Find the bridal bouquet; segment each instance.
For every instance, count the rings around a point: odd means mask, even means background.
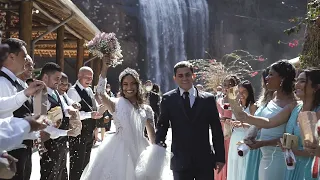
[[[111,62],[107,62],[112,66],[114,67],[118,65],[122,64],[122,57],[123,57],[121,53],[122,52],[120,44],[117,38],[116,37],[115,33],[107,33],[103,32],[98,34],[93,38],[93,39],[86,44],[86,45],[89,50],[89,52],[96,56],[97,56],[101,59],[106,55],[111,57]]]

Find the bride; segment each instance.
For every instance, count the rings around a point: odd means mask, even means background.
[[[107,81],[102,78],[106,76],[109,65],[103,64],[102,70],[97,89],[97,93],[102,102],[113,115],[114,123],[117,129],[115,134],[109,134],[99,147],[97,154],[89,163],[85,169],[80,179],[82,180],[146,180],[146,177],[141,179],[141,177],[137,178],[135,171],[140,154],[150,145],[144,135],[144,129],[146,128],[151,145],[155,143],[155,132],[153,123],[154,119],[153,111],[149,105],[144,104],[143,99],[143,88],[138,74],[135,70],[128,68],[121,72],[119,77],[121,98],[110,98],[104,89]]]

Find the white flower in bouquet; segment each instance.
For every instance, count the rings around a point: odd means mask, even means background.
[[[122,64],[123,59],[121,58],[123,57],[121,52],[122,52],[120,44],[117,38],[116,37],[115,33],[107,33],[104,32],[97,34],[94,38],[85,45],[89,48],[89,52],[96,56],[97,56],[101,59],[106,55],[110,56],[111,58],[110,62],[109,62],[111,66],[115,67],[116,66]]]

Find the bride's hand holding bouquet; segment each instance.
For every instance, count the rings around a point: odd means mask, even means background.
[[[107,33],[104,32],[97,34],[92,40],[87,43],[87,46],[89,50],[89,52],[103,60],[107,65],[107,66],[111,66],[115,67],[118,65],[122,64],[123,60],[122,58],[123,56],[121,52],[122,52],[120,44],[117,38],[116,37],[115,33]]]

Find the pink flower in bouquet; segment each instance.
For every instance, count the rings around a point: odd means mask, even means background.
[[[97,56],[102,59],[104,56],[105,55],[112,57],[110,64],[114,67],[120,64],[122,64],[122,57],[123,57],[121,53],[122,52],[120,44],[117,39],[115,33],[107,33],[103,32],[98,34],[92,39],[92,40],[87,43],[87,46],[89,50],[89,52],[96,56]]]

